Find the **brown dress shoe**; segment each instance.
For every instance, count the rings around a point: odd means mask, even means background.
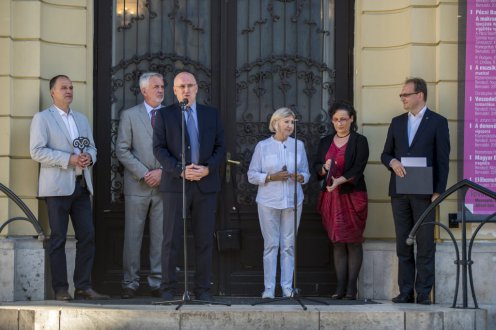
[[[432,302],[428,294],[418,294],[417,297],[417,301],[416,299],[417,304],[430,305],[432,304]]]
[[[67,292],[69,291],[60,291],[55,293],[55,300],[62,301],[68,301],[73,300],[73,297]]]
[[[107,295],[100,294],[95,291],[91,288],[86,288],[88,289],[76,289],[74,294],[74,298],[77,300],[106,300],[111,298]]]

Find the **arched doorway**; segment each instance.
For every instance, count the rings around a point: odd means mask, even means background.
[[[97,255],[95,267],[95,283],[109,291],[118,291],[121,278],[123,211],[120,167],[113,150],[120,112],[142,101],[137,83],[140,74],[148,70],[162,72],[166,81],[165,105],[173,102],[172,79],[177,72],[185,69],[194,73],[199,83],[199,102],[220,108],[226,131],[228,158],[242,162],[239,167],[227,164],[223,169],[224,186],[219,199],[218,229],[235,228],[241,230],[242,246],[239,251],[215,252],[214,290],[217,294],[240,295],[258,295],[263,287],[262,253],[263,243],[259,228],[255,204],[256,188],[246,181],[246,172],[256,142],[269,135],[267,123],[273,111],[282,106],[291,107],[298,115],[298,137],[305,141],[310,164],[318,141],[328,128],[327,108],[334,99],[352,99],[353,2],[329,0],[312,1],[296,0],[241,0],[235,1],[193,0],[115,0],[96,2],[95,138],[99,152],[99,160],[95,169],[95,181],[98,188],[95,197],[95,213],[97,237]],[[328,294],[334,285],[331,249],[314,208],[319,189],[319,182],[312,181],[305,189],[305,206],[298,238],[298,253],[299,287],[308,295]],[[143,270],[146,274],[146,236],[143,245]]]

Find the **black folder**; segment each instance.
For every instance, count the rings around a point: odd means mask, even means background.
[[[407,173],[405,177],[402,178],[396,175],[396,192],[399,194],[414,194],[429,195],[433,193],[433,176],[432,167],[405,167]]]

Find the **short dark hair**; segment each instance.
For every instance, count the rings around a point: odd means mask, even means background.
[[[353,118],[353,122],[351,124],[351,130],[356,132],[358,130],[357,119],[357,113],[353,106],[350,102],[342,100],[338,101],[335,101],[329,110],[329,114],[331,121],[333,116],[338,110],[342,110],[347,111],[348,115],[352,118]]]
[[[59,78],[63,78],[70,79],[68,76],[64,75],[58,75],[54,76],[54,77],[50,79],[49,84],[49,89],[51,90],[54,86]]]
[[[427,85],[424,79],[417,77],[413,77],[411,78],[407,78],[404,83],[405,85],[411,83],[414,85],[414,89],[416,93],[422,92],[424,96],[424,101],[427,101]]]

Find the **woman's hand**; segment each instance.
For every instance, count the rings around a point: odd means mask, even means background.
[[[331,179],[332,185],[330,186],[326,186],[326,188],[328,192],[332,192],[335,189],[340,185],[343,183],[348,181],[344,176],[340,176],[342,177],[336,178],[332,177],[332,181]]]
[[[323,164],[320,175],[323,176],[325,176],[328,171],[329,171],[331,167],[331,163],[332,161],[333,160],[329,159]]]
[[[270,181],[268,178],[268,182],[271,181],[287,181],[290,176],[289,172],[287,170],[283,170],[269,175],[266,177],[270,177]]]
[[[295,180],[295,175],[296,177],[297,182],[302,183],[304,182],[304,176],[300,174],[294,174],[294,173],[289,176],[292,178],[290,179]]]

